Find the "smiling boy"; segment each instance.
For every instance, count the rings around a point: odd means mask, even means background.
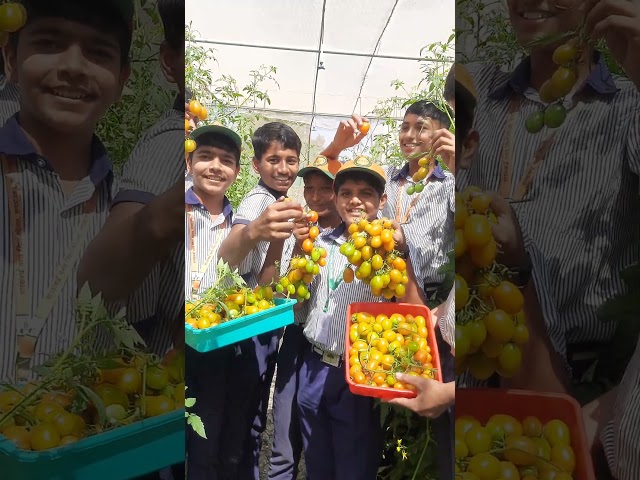
[[[27,22],[24,28],[12,34],[4,52],[8,77],[21,90],[20,109],[0,130],[0,148],[2,179],[0,189],[5,200],[2,215],[2,251],[8,252],[22,251],[22,256],[4,255],[0,269],[0,287],[7,296],[0,309],[4,324],[3,331],[4,346],[0,370],[0,379],[12,381],[34,378],[32,368],[69,345],[76,331],[73,301],[77,291],[75,272],[81,253],[105,221],[111,200],[113,176],[109,159],[103,145],[94,133],[97,123],[121,93],[130,71],[128,60],[131,37],[132,3],[121,1],[102,2],[97,5],[79,1],[56,2],[33,0],[25,3]]]
[[[343,222],[337,228],[323,232],[316,240],[316,245],[328,251],[328,262],[310,286],[311,296],[308,302],[308,315],[304,330],[306,340],[299,373],[298,405],[303,435],[305,462],[309,478],[327,479],[374,480],[381,459],[382,441],[379,416],[374,409],[373,399],[352,394],[345,379],[343,362],[346,321],[345,315],[348,305],[354,302],[379,302],[385,300],[373,295],[369,286],[359,281],[348,283],[341,281],[348,261],[337,251],[346,240],[348,226],[364,217],[371,221],[377,218],[386,201],[384,191],[386,179],[384,170],[365,157],[361,156],[344,164],[337,173],[333,186],[336,197],[336,208]],[[410,260],[407,260],[407,272],[410,279],[403,302],[414,303],[420,299]],[[407,246],[401,227],[394,221],[396,249],[407,253]]]
[[[260,177],[258,185],[245,196],[238,209],[229,236],[223,241],[218,256],[233,266],[240,266],[239,271],[249,287],[254,288],[260,284],[270,283],[280,272],[276,272],[275,265],[270,259],[279,260],[282,265],[287,265],[287,260],[282,257],[286,240],[291,239],[295,221],[303,216],[302,207],[298,203],[281,201],[286,196],[298,173],[301,140],[292,128],[280,122],[270,122],[254,131],[252,141],[254,152],[253,167]],[[240,431],[247,434],[246,446],[237,478],[259,480],[259,458],[261,447],[261,435],[265,428],[270,388],[275,369],[278,345],[282,332],[278,330],[255,337],[239,344],[242,354],[237,363],[243,362],[244,368],[243,376],[246,380],[242,387],[252,401],[248,413],[249,423],[239,422]]]

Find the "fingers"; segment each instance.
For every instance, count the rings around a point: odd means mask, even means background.
[[[416,412],[417,410],[416,400],[414,399],[399,398],[395,398],[387,401],[387,403],[394,405],[400,406],[413,411]]]
[[[588,13],[585,22],[585,30],[587,34],[595,38],[599,38],[612,31],[620,32],[621,30],[630,33],[640,33],[640,9],[638,5],[626,0],[598,0],[589,2],[587,9]]]
[[[506,215],[511,216],[512,214],[512,210],[510,205],[507,200],[495,192],[488,192],[491,198],[490,208],[494,213],[498,217]]]

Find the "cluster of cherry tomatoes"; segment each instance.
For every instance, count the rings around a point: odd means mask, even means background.
[[[89,402],[76,389],[46,388],[41,384],[33,382],[18,388],[6,388],[0,392],[0,434],[24,450],[43,451],[71,444],[89,436],[146,418],[158,416],[183,407],[185,402],[184,365],[184,352],[172,349],[159,364],[149,364],[142,356],[126,360],[116,357],[110,359],[116,368],[96,370],[95,382],[88,387],[94,400]],[[36,400],[27,403],[27,398]]]
[[[412,376],[421,376],[431,379],[435,378],[435,370],[432,363],[431,349],[427,342],[428,330],[424,316],[403,315],[396,313],[389,316],[383,314],[375,315],[371,313],[361,312],[353,315],[349,335],[350,343],[346,346],[349,353],[350,378],[355,384],[402,390],[415,390],[412,385],[404,384],[396,379],[396,373],[405,373]]]
[[[412,195],[415,193],[421,193],[424,189],[425,186],[424,181],[428,175],[429,169],[429,164],[432,159],[431,154],[426,155],[418,160],[419,170],[411,177],[415,183],[407,187],[407,194]]]
[[[206,329],[215,327],[222,323],[273,308],[275,304],[273,300],[274,292],[270,286],[258,286],[254,290],[245,287],[227,291],[222,301],[209,301],[205,299],[197,303],[189,301],[185,303],[185,323],[196,329]]]
[[[4,47],[8,40],[9,34],[17,31],[26,24],[27,14],[25,7],[21,3],[11,2],[7,2],[0,4],[0,47]]]
[[[468,369],[470,374],[479,380],[486,380],[496,372],[505,377],[512,377],[519,371],[522,358],[520,347],[528,341],[529,335],[523,311],[524,299],[518,287],[507,279],[508,269],[496,262],[498,246],[493,236],[491,224],[496,222],[495,216],[490,210],[490,196],[475,187],[470,187],[460,194],[456,194],[455,229],[455,250],[456,266],[455,289],[456,329],[456,363],[459,374]]]
[[[196,117],[201,121],[207,120],[208,114],[207,110],[198,100],[192,100],[189,104],[189,112]],[[187,154],[195,151],[196,147],[196,142],[192,139],[186,137],[185,144],[185,151]],[[188,137],[191,132],[191,126],[189,120],[185,119],[185,136]]]
[[[310,298],[309,286],[312,282],[315,276],[320,273],[320,268],[326,266],[327,262],[327,251],[321,247],[316,247],[314,243],[320,232],[318,224],[318,213],[312,210],[307,213],[307,217],[309,221],[309,230],[308,237],[302,242],[301,248],[305,255],[294,256],[291,260],[288,271],[276,284],[276,292],[285,294],[289,297],[296,297],[298,302],[302,302]]]
[[[394,230],[391,220],[384,218],[370,221],[363,219],[350,225],[348,230],[350,235],[349,240],[340,246],[340,253],[346,257],[355,270],[349,265],[343,273],[343,280],[348,283],[352,282],[354,277],[369,285],[373,294],[378,297],[383,296],[387,299],[395,297],[400,298],[404,296],[408,277],[406,271],[406,262],[395,249],[395,242],[393,238]]]
[[[535,480],[572,480],[576,465],[576,456],[571,444],[571,435],[566,423],[557,419],[551,420],[543,424],[537,417],[529,416],[520,421],[510,415],[498,414],[492,416],[484,426],[475,418],[468,416],[457,418],[455,424],[456,480],[485,480],[508,479]]]
[[[553,54],[553,61],[558,67],[550,79],[544,82],[539,93],[541,101],[549,105],[544,110],[535,112],[528,117],[525,124],[527,131],[534,134],[540,132],[545,125],[549,128],[557,128],[562,125],[566,118],[567,112],[560,100],[570,93],[577,81],[577,66],[580,56],[579,41],[575,38],[557,48]]]

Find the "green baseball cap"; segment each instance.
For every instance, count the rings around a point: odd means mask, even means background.
[[[335,178],[335,174],[338,172],[342,165],[340,161],[334,159],[330,159],[323,155],[319,155],[314,161],[313,163],[299,170],[297,177],[304,177],[308,173],[312,171],[316,171],[324,174],[333,180]]]
[[[242,141],[240,137],[237,133],[230,129],[220,124],[214,124],[202,126],[197,128],[191,133],[190,138],[194,140],[196,144],[198,143],[197,139],[201,136],[205,134],[214,134],[219,135],[225,137],[233,142],[237,147],[240,152],[242,149]]]

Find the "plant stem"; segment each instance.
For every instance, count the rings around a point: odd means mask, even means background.
[[[426,436],[427,436],[424,447],[413,475],[411,480],[416,480],[421,464],[422,461],[426,452],[427,448],[431,441],[430,431],[430,427],[431,426],[427,425]]]

